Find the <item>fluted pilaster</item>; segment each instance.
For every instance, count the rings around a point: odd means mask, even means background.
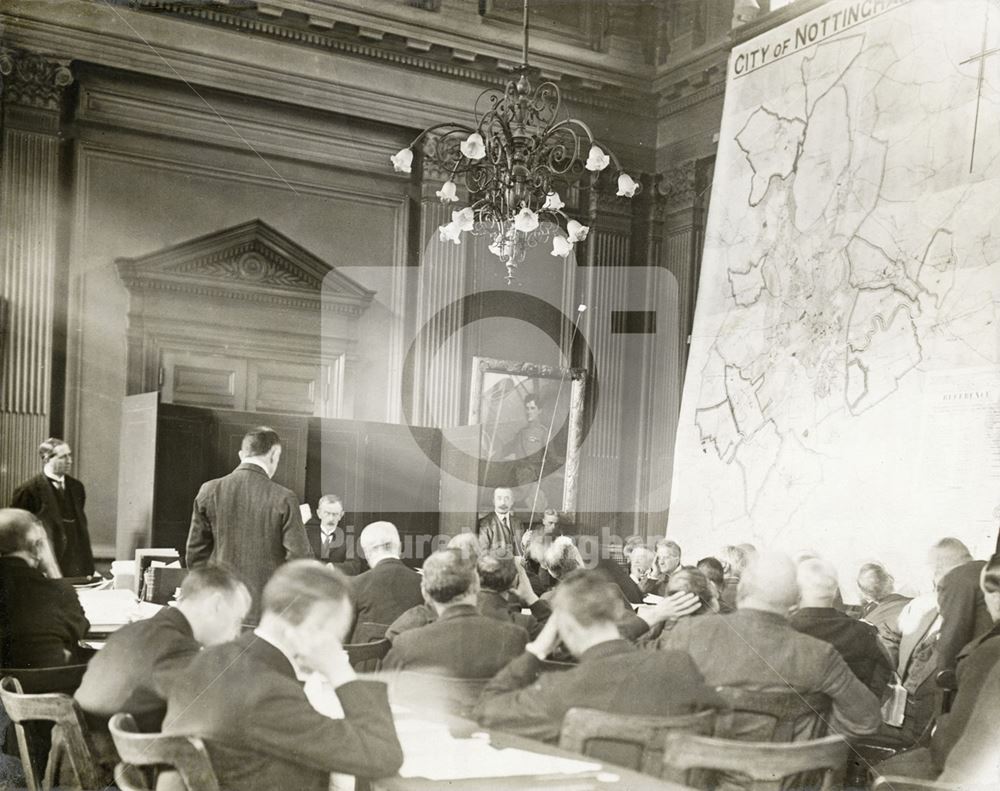
[[[0,300],[4,301],[6,321],[0,351],[0,435],[4,449],[0,480],[0,501],[6,503],[18,482],[37,471],[36,445],[48,434],[51,415],[51,395],[56,292],[57,237],[59,222],[59,117],[63,89],[73,80],[67,65],[26,51],[4,50],[0,52],[0,74],[3,78],[3,125],[0,167],[0,226],[4,231],[0,254]]]

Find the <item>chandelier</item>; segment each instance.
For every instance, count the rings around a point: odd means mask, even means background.
[[[435,193],[444,205],[459,202],[457,180],[463,180],[469,196],[469,206],[452,211],[452,222],[439,227],[440,240],[461,244],[464,232],[489,238],[489,249],[506,266],[506,284],[511,285],[516,267],[524,261],[527,250],[552,239],[551,255],[566,259],[579,241],[585,240],[590,228],[564,214],[565,203],[557,190],[570,188],[589,172],[593,187],[600,173],[613,164],[617,175],[618,196],[632,198],[641,186],[622,169],[614,153],[596,140],[587,124],[565,113],[559,88],[550,80],[533,87],[528,77],[528,0],[524,0],[522,61],[514,78],[501,90],[490,88],[479,95],[473,110],[475,125],[447,122],[427,127],[406,147],[390,158],[396,172],[410,173],[416,147],[423,142],[422,154],[449,177]]]

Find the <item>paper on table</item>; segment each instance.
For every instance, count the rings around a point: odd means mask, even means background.
[[[547,755],[514,748],[496,749],[487,740],[475,738],[456,739],[447,732],[447,727],[441,724],[416,720],[405,720],[396,724],[404,754],[404,763],[398,773],[403,777],[421,777],[436,781],[478,778],[537,775],[574,774],[600,771],[601,764]]]
[[[311,509],[308,503],[304,503],[299,506],[302,522],[304,523],[308,522],[312,515]]]
[[[129,590],[95,590],[81,589],[76,592],[92,630],[98,627],[119,626],[129,623],[137,609],[138,601],[135,595]]]

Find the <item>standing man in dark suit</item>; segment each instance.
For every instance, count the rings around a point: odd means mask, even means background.
[[[239,454],[241,464],[229,475],[203,483],[195,499],[187,544],[186,563],[190,569],[209,560],[231,566],[247,584],[253,599],[248,621],[256,623],[259,617],[261,591],[276,567],[287,560],[312,557],[312,551],[301,518],[298,499],[292,491],[272,481],[282,451],[280,437],[273,429],[263,426],[252,430],[243,437]]]
[[[366,525],[359,538],[359,544],[371,569],[351,578],[356,608],[356,618],[351,640],[352,644],[381,638],[388,626],[407,610],[422,603],[420,575],[405,565],[400,558],[402,547],[396,526],[388,522],[380,521]]]
[[[40,443],[38,451],[43,463],[43,472],[18,486],[13,495],[10,507],[26,510],[36,515],[43,525],[56,560],[64,577],[85,577],[93,575],[95,569],[84,506],[86,497],[83,483],[67,474],[72,466],[72,454],[70,446],[59,438],[51,437]]]
[[[452,677],[476,679],[490,678],[511,660],[522,652],[528,640],[528,633],[519,626],[483,615],[477,609],[479,582],[475,563],[456,549],[446,549],[433,553],[425,562],[423,568],[423,594],[437,612],[437,619],[433,623],[398,634],[383,663],[385,669],[414,670]]]
[[[557,588],[553,598],[554,613],[535,640],[526,646],[525,652],[508,664],[484,689],[474,715],[481,724],[542,741],[557,742],[565,714],[571,707],[586,707],[614,713],[662,716],[683,714],[723,704],[709,687],[689,656],[679,651],[650,652],[641,650],[620,636],[618,626],[625,606],[615,586],[598,571],[579,570],[570,574]],[[579,661],[579,666],[559,673],[541,673],[542,662],[561,641]]]
[[[264,588],[261,624],[235,641],[204,649],[170,685],[164,733],[203,738],[221,788],[245,791],[293,790],[298,791],[328,791],[331,772],[374,778],[390,776],[398,771],[403,759],[384,682],[358,679],[341,644],[353,619],[349,579],[335,569],[311,559],[293,561],[278,568]],[[318,672],[334,690],[344,713],[340,720],[325,716],[312,707],[297,676]]]
[[[44,528],[36,517],[23,509],[0,509],[0,667],[38,668],[62,666],[79,662],[78,643],[90,627],[73,587],[60,577],[59,569],[52,554]]]
[[[189,572],[182,583],[176,606],[164,607],[151,618],[127,624],[113,633],[105,645],[91,660],[75,697],[85,715],[92,732],[107,732],[107,722],[116,712],[126,712],[133,716],[142,731],[159,732],[166,709],[167,690],[175,673],[182,672],[203,646],[217,645],[237,638],[251,603],[249,591],[230,571],[213,564],[204,564]]]
[[[522,555],[522,545],[523,526],[521,522],[512,512],[514,501],[513,491],[506,487],[496,487],[493,494],[494,511],[478,520],[477,533],[483,551],[494,549],[506,549],[513,554]]]
[[[992,621],[979,582],[985,562],[974,560],[966,545],[956,538],[949,537],[943,539],[933,546],[930,553],[930,562],[933,568],[939,610],[942,621],[938,643],[938,672],[954,669],[959,653],[968,643],[992,629]]]

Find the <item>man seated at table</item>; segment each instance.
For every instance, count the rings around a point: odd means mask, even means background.
[[[81,661],[79,642],[86,634],[90,626],[74,589],[62,576],[48,541],[46,531],[37,517],[22,509],[0,508],[0,667],[32,669],[70,665]]]
[[[352,578],[351,583],[356,606],[356,617],[351,639],[351,643],[361,643],[381,638],[387,626],[410,608],[418,605],[423,601],[420,575],[405,565],[400,558],[402,547],[398,531],[391,522],[379,521],[367,525],[361,532],[359,542],[370,569]]]
[[[528,640],[528,633],[521,627],[483,615],[477,609],[479,580],[475,564],[456,549],[445,549],[432,554],[424,563],[422,587],[424,596],[437,613],[435,622],[397,635],[383,663],[383,668],[413,670],[460,678],[490,678],[510,660],[521,653]]]
[[[797,569],[788,557],[779,553],[761,551],[742,574],[738,592],[737,613],[712,617],[685,618],[653,644],[661,649],[686,651],[710,684],[764,690],[793,690],[801,694],[824,693],[832,700],[831,728],[844,735],[859,736],[876,732],[882,720],[879,699],[858,680],[833,645],[796,631],[788,622],[787,613],[798,600]],[[742,717],[734,722],[735,735],[752,737],[760,723],[752,717]]]
[[[175,674],[184,670],[203,647],[223,643],[239,637],[241,625],[252,603],[247,587],[225,568],[214,564],[206,564],[190,571],[184,579],[176,606],[163,608],[151,618],[125,625],[112,634],[105,645],[91,660],[75,697],[93,732],[106,732],[108,720],[117,712],[132,713],[141,731],[159,732],[166,709],[167,690]]]
[[[817,557],[800,562],[797,571],[797,580],[800,591],[799,609],[791,615],[789,622],[799,632],[810,635],[831,644],[844,659],[855,676],[877,696],[882,698],[893,671],[888,653],[881,645],[875,627],[841,612],[832,606],[839,586],[836,571],[830,563]]]
[[[476,607],[482,615],[522,627],[528,634],[530,639],[536,636],[551,614],[551,607],[535,593],[524,567],[518,564],[510,553],[504,550],[490,550],[476,557],[480,586]],[[432,604],[426,603],[406,611],[389,626],[385,636],[392,641],[399,633],[424,626],[437,620],[437,613]],[[524,608],[530,609],[530,613],[522,613]]]
[[[625,605],[619,592],[599,571],[575,571],[560,582],[553,598],[553,614],[537,638],[526,646],[525,652],[494,677],[485,688],[473,715],[482,725],[545,741],[558,741],[563,718],[570,708],[583,707],[618,713],[663,716],[683,714],[722,704],[706,683],[689,656],[679,651],[642,651],[620,636],[617,625]],[[541,673],[542,664],[560,640],[579,661],[579,666],[560,672]]]
[[[197,736],[205,741],[220,788],[259,791],[288,788],[298,791],[327,791],[332,772],[371,777],[391,776],[397,772],[403,760],[384,683],[358,679],[342,646],[353,618],[350,584],[344,574],[315,560],[295,560],[278,567],[266,585],[262,596],[263,614],[258,628],[235,641],[204,649],[171,684],[163,730],[167,734]],[[335,691],[345,715],[340,719],[328,718],[312,707],[297,676],[314,671],[320,673]]]

